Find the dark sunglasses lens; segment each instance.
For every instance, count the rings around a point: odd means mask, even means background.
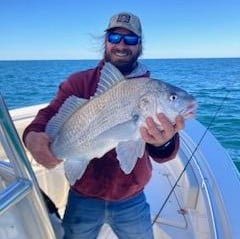
[[[122,35],[113,33],[109,33],[108,36],[108,41],[113,44],[117,44],[121,41]]]
[[[139,37],[135,35],[125,35],[124,38],[124,43],[128,45],[137,45],[139,41]]]
[[[119,44],[123,37],[124,41],[124,43],[127,45],[137,45],[139,43],[139,39],[141,39],[136,35],[124,35],[117,33],[109,33],[108,36],[108,41],[113,44]]]

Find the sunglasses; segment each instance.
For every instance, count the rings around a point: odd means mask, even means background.
[[[128,45],[137,45],[140,41],[141,38],[139,36],[132,34],[125,34],[115,33],[109,32],[107,36],[108,43],[109,42],[113,44],[117,44],[120,43],[123,38],[125,44]]]

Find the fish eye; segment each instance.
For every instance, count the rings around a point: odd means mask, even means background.
[[[172,101],[175,101],[177,99],[177,95],[176,94],[172,94],[170,97],[171,102]]]
[[[132,117],[133,121],[136,122],[138,121],[139,117],[139,115],[138,114],[134,114]]]

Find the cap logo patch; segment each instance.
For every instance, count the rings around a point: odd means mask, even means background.
[[[120,14],[118,17],[117,22],[122,22],[129,23],[130,21],[130,15],[124,14]]]

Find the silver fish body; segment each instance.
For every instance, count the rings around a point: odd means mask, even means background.
[[[54,155],[58,158],[64,160],[65,173],[71,185],[82,176],[90,160],[94,158],[99,158],[112,149],[116,147],[117,156],[122,170],[127,174],[131,172],[135,165],[138,158],[143,155],[145,144],[141,138],[139,128],[145,124],[145,120],[147,116],[156,117],[156,113],[162,112],[168,117],[170,121],[174,122],[177,115],[181,115],[185,118],[193,117],[196,107],[196,102],[194,98],[185,91],[162,81],[145,77],[129,79],[125,79],[117,69],[109,63],[106,63],[102,71],[98,88],[94,97],[89,100],[81,99],[74,96],[69,97],[60,109],[59,113],[50,120],[46,128],[46,132],[53,140],[50,147]]]

